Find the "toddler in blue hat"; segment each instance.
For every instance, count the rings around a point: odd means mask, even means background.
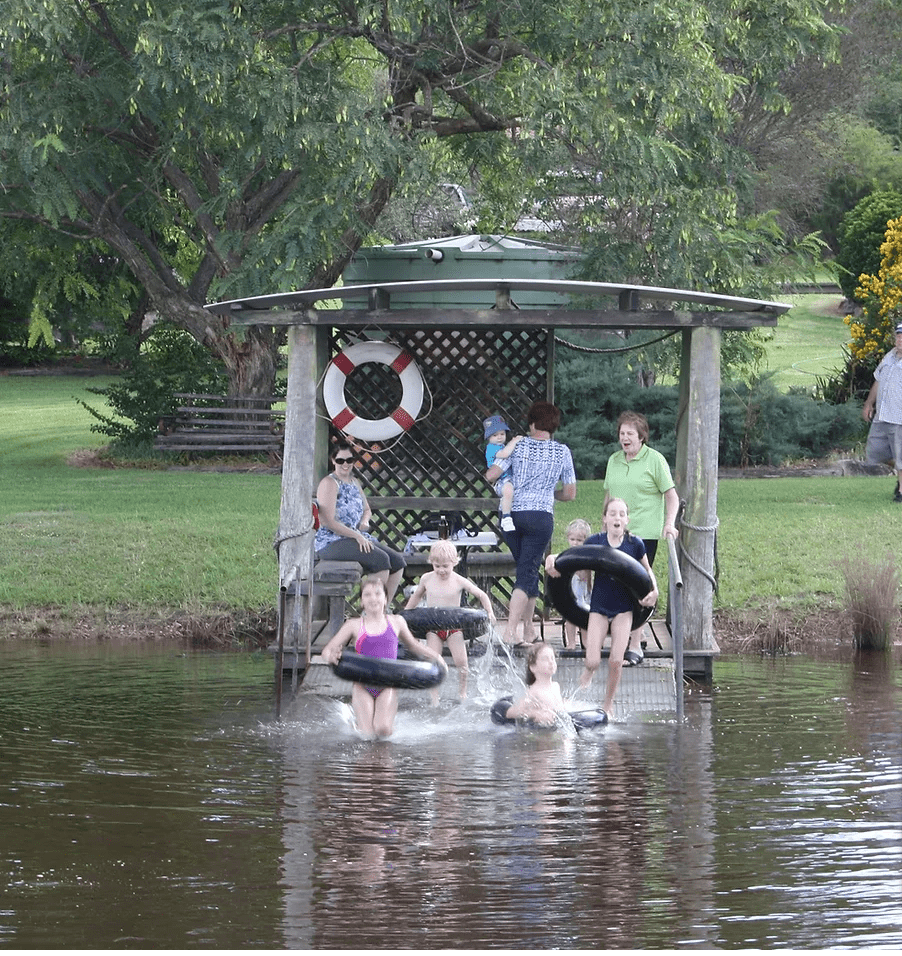
[[[499,414],[483,419],[484,437],[487,442],[486,449],[486,462],[488,467],[497,464],[505,470],[493,486],[500,499],[501,527],[505,532],[513,532],[515,528],[511,515],[511,511],[514,489],[511,477],[507,472],[509,465],[508,458],[521,436],[517,436],[507,443],[507,433],[510,427]]]

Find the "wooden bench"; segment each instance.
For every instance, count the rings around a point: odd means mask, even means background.
[[[308,655],[308,646],[302,646],[300,639],[306,617],[306,602],[311,601],[311,629],[309,643],[310,653],[318,652],[334,635],[345,621],[347,614],[347,600],[359,587],[362,575],[362,568],[357,562],[315,561],[313,568],[313,581],[312,594],[309,579],[292,581],[285,590],[288,600],[298,603],[287,605],[283,650],[282,669],[303,671],[306,666]],[[276,652],[279,646],[275,645],[269,649]]]
[[[284,400],[276,397],[240,397],[184,393],[177,393],[175,397],[183,402],[172,415],[161,418],[153,448],[164,451],[197,452],[225,454],[257,454],[264,453],[281,456],[284,437],[285,411],[271,408],[273,404]]]

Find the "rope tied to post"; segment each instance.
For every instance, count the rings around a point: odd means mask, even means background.
[[[311,511],[311,515],[303,528],[299,530],[287,530],[283,532],[281,529],[277,529],[274,536],[272,547],[278,557],[282,543],[289,540],[303,537],[311,532],[314,528],[314,519]]]
[[[711,583],[714,593],[718,592],[719,563],[717,553],[717,538],[716,533],[719,526],[719,519],[715,518],[714,525],[695,525],[687,522],[683,516],[685,509],[685,502],[681,502],[679,526],[700,533],[714,533],[713,558],[713,570],[709,571],[701,566],[688,552],[683,544],[682,538],[679,539],[679,545],[680,555],[700,574]]]

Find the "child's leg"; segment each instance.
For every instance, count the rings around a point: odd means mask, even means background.
[[[379,737],[388,737],[392,735],[394,727],[394,722],[398,707],[398,691],[393,688],[384,688],[375,700],[373,724],[373,731]]]
[[[468,679],[468,659],[466,645],[461,631],[456,631],[449,635],[446,643],[450,650],[453,662],[458,670],[459,682],[459,699],[466,699]]]
[[[428,647],[437,653],[441,655],[443,646],[441,640],[435,632],[427,632],[426,643]],[[440,697],[440,688],[437,686],[431,690],[431,698],[433,706],[438,705]]]
[[[501,525],[502,530],[509,533],[515,531],[515,526],[511,515],[511,511],[513,499],[513,482],[507,481],[502,484],[500,499]]]
[[[595,673],[600,665],[601,655],[601,647],[605,631],[607,630],[607,617],[597,613],[590,613],[585,644],[585,665],[579,681],[579,687],[583,690],[587,689],[591,683]]]
[[[564,626],[563,631],[564,637],[564,641],[563,641],[565,648],[576,648],[577,627],[568,621],[564,621]]]
[[[623,665],[623,655],[630,637],[630,626],[632,622],[632,611],[617,614],[611,622],[612,645],[608,665],[608,676],[605,700],[603,710],[610,716],[615,695],[620,681]]]
[[[351,702],[357,729],[359,733],[369,736],[374,733],[374,719],[376,702],[368,690],[362,685],[355,682],[352,686]]]

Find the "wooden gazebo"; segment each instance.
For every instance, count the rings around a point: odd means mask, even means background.
[[[713,630],[713,583],[717,499],[721,331],[773,326],[789,304],[675,289],[560,279],[494,277],[372,282],[233,300],[208,306],[212,311],[228,314],[233,324],[288,326],[289,362],[279,539],[279,574],[282,593],[311,579],[311,504],[319,478],[327,471],[330,434],[337,434],[321,400],[322,379],[331,359],[354,344],[373,340],[393,343],[414,357],[425,384],[426,398],[414,424],[392,441],[359,442],[366,452],[360,474],[374,511],[373,531],[381,539],[399,548],[422,526],[424,511],[462,512],[473,532],[491,528],[496,521],[494,493],[484,478],[483,418],[498,412],[522,430],[526,408],[537,398],[553,399],[555,329],[677,330],[683,333],[675,481],[684,506],[680,536],[684,643],[688,670],[695,653],[709,662],[716,645]],[[356,368],[346,385],[360,397],[363,418],[379,418],[400,405],[397,377],[386,366],[367,363]],[[436,297],[453,290],[478,307],[435,305]],[[541,295],[550,295],[563,306],[543,307]],[[510,594],[502,575],[495,581],[502,597]],[[531,298],[538,304],[520,308],[520,301]]]

